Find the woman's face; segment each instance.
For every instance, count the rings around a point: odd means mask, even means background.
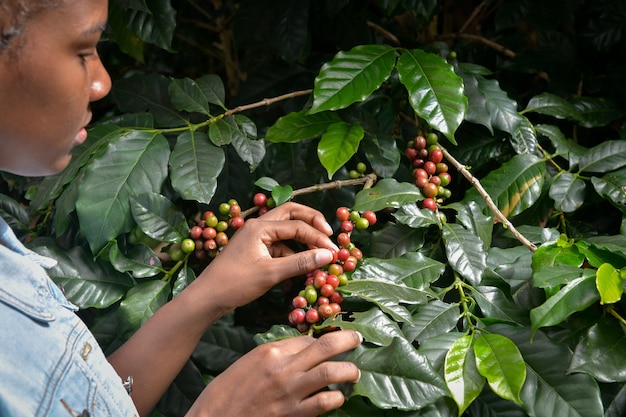
[[[0,170],[26,176],[39,176],[57,173],[66,167],[70,161],[72,148],[86,140],[85,127],[91,120],[90,103],[106,96],[111,88],[111,81],[99,58],[96,47],[107,19],[108,0],[63,0],[60,7],[41,11],[28,22],[17,55],[6,51],[0,55]]]

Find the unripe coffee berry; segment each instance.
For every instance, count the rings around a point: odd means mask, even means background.
[[[225,215],[229,214],[230,208],[230,204],[226,203],[221,203],[218,208],[219,213],[223,215]]]
[[[360,217],[360,218],[356,220],[355,225],[356,228],[360,230],[364,230],[368,228],[369,226],[369,221],[365,218],[364,217]]]
[[[362,174],[366,172],[367,168],[366,164],[363,162],[358,162],[356,168],[358,172]]]
[[[339,264],[335,263],[328,266],[328,273],[331,274],[338,276],[343,274],[344,270],[342,266]]]
[[[190,238],[185,238],[181,243],[181,250],[185,253],[190,253],[195,251],[196,247],[195,241]]]

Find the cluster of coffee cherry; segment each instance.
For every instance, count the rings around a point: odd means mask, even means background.
[[[432,132],[425,136],[421,135],[417,135],[414,139],[407,142],[407,146],[405,150],[405,155],[412,164],[414,183],[421,191],[425,198],[421,203],[421,207],[436,211],[438,202],[451,197],[451,191],[446,187],[451,181],[451,176],[448,172],[448,165],[443,162],[443,153],[438,144],[438,137],[436,133]]]
[[[311,332],[313,326],[341,313],[341,304],[344,296],[337,289],[348,282],[348,274],[354,271],[363,257],[363,253],[351,240],[351,234],[355,228],[363,230],[376,223],[377,219],[376,214],[372,211],[366,211],[361,214],[357,211],[352,211],[345,207],[339,207],[336,211],[336,216],[340,223],[340,227],[336,239],[339,251],[333,253],[333,261],[325,267],[317,269],[307,274],[305,280],[305,288],[294,297],[291,304],[291,310],[288,316],[289,323],[295,327],[302,333]]]

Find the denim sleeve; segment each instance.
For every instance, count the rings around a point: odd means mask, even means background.
[[[43,266],[50,265],[50,260],[30,252],[19,243],[6,224],[0,220],[0,416],[102,416],[139,416],[137,411],[119,376],[112,367],[92,334],[75,312],[76,308],[66,300],[62,293],[47,275]]]

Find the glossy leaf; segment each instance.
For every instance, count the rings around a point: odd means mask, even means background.
[[[288,185],[282,186],[278,185],[273,187],[271,191],[271,195],[277,205],[280,205],[288,201],[292,198],[293,188]]]
[[[251,334],[245,327],[233,324],[230,318],[226,317],[211,325],[202,337],[192,355],[194,362],[206,369],[212,370],[220,372],[224,370],[247,352],[256,346]]]
[[[152,249],[144,245],[134,245],[132,249],[125,251],[120,250],[116,240],[112,240],[102,252],[108,252],[108,258],[117,271],[124,272],[131,272],[134,278],[149,278],[161,273],[162,269],[161,261]]]
[[[617,321],[607,317],[602,319],[591,327],[587,331],[576,347],[568,371],[573,372],[585,372],[601,382],[608,383],[626,381],[626,335],[622,326]]]
[[[510,299],[504,291],[496,287],[484,286],[478,286],[472,296],[480,308],[484,316],[490,320],[497,320],[519,325],[525,325],[528,321],[527,316],[528,312],[523,309]]]
[[[62,286],[68,299],[74,304],[82,309],[93,308],[103,309],[109,307],[121,299],[124,295],[135,283],[130,275],[117,272],[110,264],[98,261],[94,262],[93,256],[88,251],[81,247],[75,247],[68,250],[59,246],[54,242],[46,239],[37,239],[31,249],[40,254],[57,260],[57,265],[47,270],[48,275],[58,285]]]
[[[464,204],[460,203],[453,203],[447,207],[457,210],[456,218],[458,223],[464,226],[468,230],[472,231],[483,243],[483,248],[487,249],[491,244],[493,229],[493,215],[485,215],[482,211],[480,206],[475,201],[469,201]]]
[[[511,160],[481,179],[481,183],[502,213],[507,217],[515,216],[533,205],[540,196],[545,178],[545,161],[533,155],[516,155]],[[479,202],[481,198],[473,188],[466,194],[465,201],[473,200]]]
[[[378,132],[374,135],[366,131],[364,139],[361,143],[362,148],[366,155],[372,167],[372,169],[380,178],[388,178],[393,176],[397,171],[401,161],[400,153],[395,140],[391,135]]]
[[[592,148],[578,160],[578,166],[579,172],[587,172],[606,173],[626,166],[626,141],[622,140],[608,140]]]
[[[415,251],[423,246],[427,232],[427,228],[414,229],[401,224],[389,224],[384,227],[372,233],[372,237],[370,247],[370,254],[372,257],[385,258],[392,258],[404,255],[404,254]]]
[[[458,407],[458,416],[461,416],[467,408],[480,394],[485,383],[485,378],[478,371],[476,367],[476,362],[473,351],[473,345],[474,337],[470,335],[465,335],[456,340],[448,352],[446,356],[444,368],[444,377],[449,390]]]
[[[240,115],[235,115],[234,120],[236,127],[233,133],[231,140],[232,145],[240,158],[250,166],[250,171],[253,171],[265,157],[265,143],[261,140],[257,140],[257,133],[256,126],[251,120],[244,116]]]
[[[582,120],[582,116],[578,109],[575,106],[565,99],[550,93],[545,93],[545,92],[531,98],[526,107],[525,112],[532,112],[555,117],[558,119],[564,119],[568,118],[579,121]]]
[[[481,333],[474,341],[474,351],[476,358],[476,366],[480,374],[486,378],[492,390],[501,397],[518,403],[522,402],[520,398],[520,393],[526,377],[526,366],[520,352],[514,343],[506,337],[498,334]]]
[[[610,264],[604,263],[596,270],[596,286],[600,296],[600,304],[610,304],[618,302],[622,297],[624,289],[623,281],[620,275],[620,271],[618,270]]]
[[[329,111],[309,114],[307,109],[297,112],[293,112],[279,118],[266,132],[265,140],[269,142],[282,143],[296,143],[303,140],[315,138],[321,136],[332,124],[342,121],[337,114]]]
[[[537,124],[534,127],[538,134],[546,136],[555,148],[556,154],[563,156],[565,159],[570,160],[570,158],[576,157],[582,155],[587,152],[586,148],[574,142],[568,140],[563,133],[558,127],[553,125]]]
[[[478,237],[459,225],[454,223],[445,223],[443,230],[443,236],[446,254],[451,267],[464,278],[468,280],[470,284],[475,286],[479,285],[486,267],[486,260],[487,254],[483,247],[483,243]]]
[[[585,194],[586,185],[584,181],[570,173],[563,173],[557,177],[555,181],[550,185],[549,195],[555,202],[555,209],[568,213],[576,210],[583,205],[585,199],[586,193]]]
[[[179,136],[170,158],[170,176],[173,188],[186,200],[195,200],[201,203],[209,204],[217,188],[217,179],[225,164],[225,154],[222,149],[212,144],[205,133],[197,131],[188,131]]]
[[[79,186],[79,194],[76,206],[82,229],[93,252],[97,253],[107,242],[122,233],[129,231],[132,224],[129,197],[136,194],[135,190],[144,190],[148,192],[159,192],[167,174],[167,166],[170,152],[167,140],[158,133],[146,131],[133,131],[113,142],[104,153],[86,168],[86,173]]]
[[[416,312],[412,316],[413,323],[404,325],[402,329],[405,336],[408,340],[415,341],[420,343],[439,334],[448,332],[455,328],[460,317],[459,305],[455,303],[447,303],[437,300],[433,300],[424,305],[418,307]]]
[[[170,1],[150,1],[150,14],[141,10],[131,10],[127,15],[126,21],[128,26],[140,39],[166,50],[173,51],[172,46],[172,42],[176,25],[176,11],[172,6]]]
[[[272,22],[272,44],[286,61],[291,63],[297,60],[304,52],[307,45],[308,37],[309,7],[309,2],[306,0],[300,3],[296,3],[289,1],[284,1],[277,3],[282,6],[278,8],[279,12],[274,18]]]
[[[131,334],[142,325],[161,307],[166,303],[170,294],[170,289],[168,283],[160,280],[151,280],[139,284],[130,289],[126,295],[125,299],[121,302],[119,310],[120,314],[120,320],[119,331],[120,335],[127,336]]]
[[[161,194],[155,193],[130,196],[130,204],[133,217],[145,234],[156,240],[164,242],[181,242],[188,234],[188,227],[185,217],[174,205],[171,201]]]
[[[208,103],[216,105],[220,107],[224,110],[227,110],[224,104],[225,98],[225,91],[224,84],[219,76],[214,74],[206,74],[195,80],[196,83],[203,93],[203,97]]]
[[[341,320],[337,320],[333,321],[334,325],[339,327],[345,330],[349,329],[358,331],[362,334],[365,341],[380,346],[387,346],[391,344],[394,338],[403,337],[403,334],[397,322],[392,319],[378,308],[374,307],[364,312],[355,312],[350,315],[350,320],[345,321]]]
[[[315,81],[313,94],[314,98],[310,113],[315,113],[326,110],[335,110],[344,108],[355,102],[363,101],[382,85],[385,80],[390,76],[396,61],[396,50],[386,45],[359,45],[348,51],[341,51],[330,61],[323,65]]]
[[[511,134],[510,142],[517,154],[536,154],[538,142],[535,129],[532,123],[527,118],[523,117],[519,126]]]
[[[358,124],[351,124],[344,122],[337,122],[330,125],[327,130],[323,133],[318,146],[317,154],[321,163],[327,171],[329,179],[332,179],[335,173],[348,162],[357,151],[360,143],[364,136],[364,131],[362,126]]]
[[[582,276],[583,270],[577,266],[567,265],[547,265],[538,269],[533,275],[533,285],[539,288],[558,288]]]
[[[398,207],[423,199],[423,197],[419,189],[412,184],[398,181],[394,179],[382,179],[375,184],[372,188],[362,190],[357,193],[353,207],[353,210],[362,211],[369,210],[378,211],[388,207]]]
[[[204,95],[203,91],[195,81],[189,78],[184,78],[182,79],[172,79],[169,88],[169,94],[174,105],[179,111],[196,112],[206,115],[210,117],[211,115],[207,99]]]
[[[478,81],[478,87],[481,92],[486,98],[486,107],[490,115],[491,126],[499,130],[512,134],[516,133],[523,120],[517,110],[517,103],[509,98],[506,92],[502,90],[497,80],[483,78],[479,76]]]
[[[352,278],[356,280],[362,279],[388,281],[399,283],[404,283],[409,286],[416,289],[423,290],[429,288],[430,284],[438,279],[444,270],[444,265],[419,253],[407,253],[403,256],[390,259],[379,259],[371,257],[366,258],[357,270],[352,274]]]
[[[403,410],[417,410],[433,403],[448,393],[442,378],[431,368],[426,358],[417,351],[412,345],[402,338],[395,338],[391,345],[378,348],[368,348],[363,345],[358,347],[346,358],[356,364],[361,371],[361,380],[354,386],[351,396],[365,396],[376,406],[383,409],[396,408]]]
[[[582,277],[578,278],[567,284],[540,306],[531,310],[530,314],[533,333],[541,327],[556,325],[560,323],[575,312],[584,310],[596,302],[600,299],[595,283],[595,274],[589,273]]]
[[[397,321],[411,323],[412,321],[411,315],[403,304],[413,305],[427,303],[429,296],[427,292],[419,290],[403,285],[385,281],[359,280],[352,280],[345,285],[338,288],[341,292],[357,296],[375,304]]]
[[[434,129],[440,131],[451,143],[456,144],[454,134],[462,121],[467,108],[467,99],[463,93],[463,81],[454,71],[451,65],[442,58],[436,55],[417,49],[412,50],[403,50],[396,66],[401,82],[408,90],[410,102],[417,115],[425,120]]]
[[[599,195],[608,200],[616,207],[626,214],[626,190],[623,185],[626,184],[626,169],[621,169],[616,171],[606,174],[600,178],[596,177],[591,177],[591,182],[595,190]]]
[[[589,128],[602,126],[606,126],[611,122],[618,119],[623,116],[623,112],[612,102],[606,98],[592,97],[574,97],[570,102],[575,106],[582,116],[582,126]]]
[[[418,228],[427,227],[431,225],[441,225],[441,220],[437,217],[436,213],[429,209],[421,209],[414,203],[410,203],[401,206],[397,211],[393,213],[393,217],[401,223],[413,228]]]

